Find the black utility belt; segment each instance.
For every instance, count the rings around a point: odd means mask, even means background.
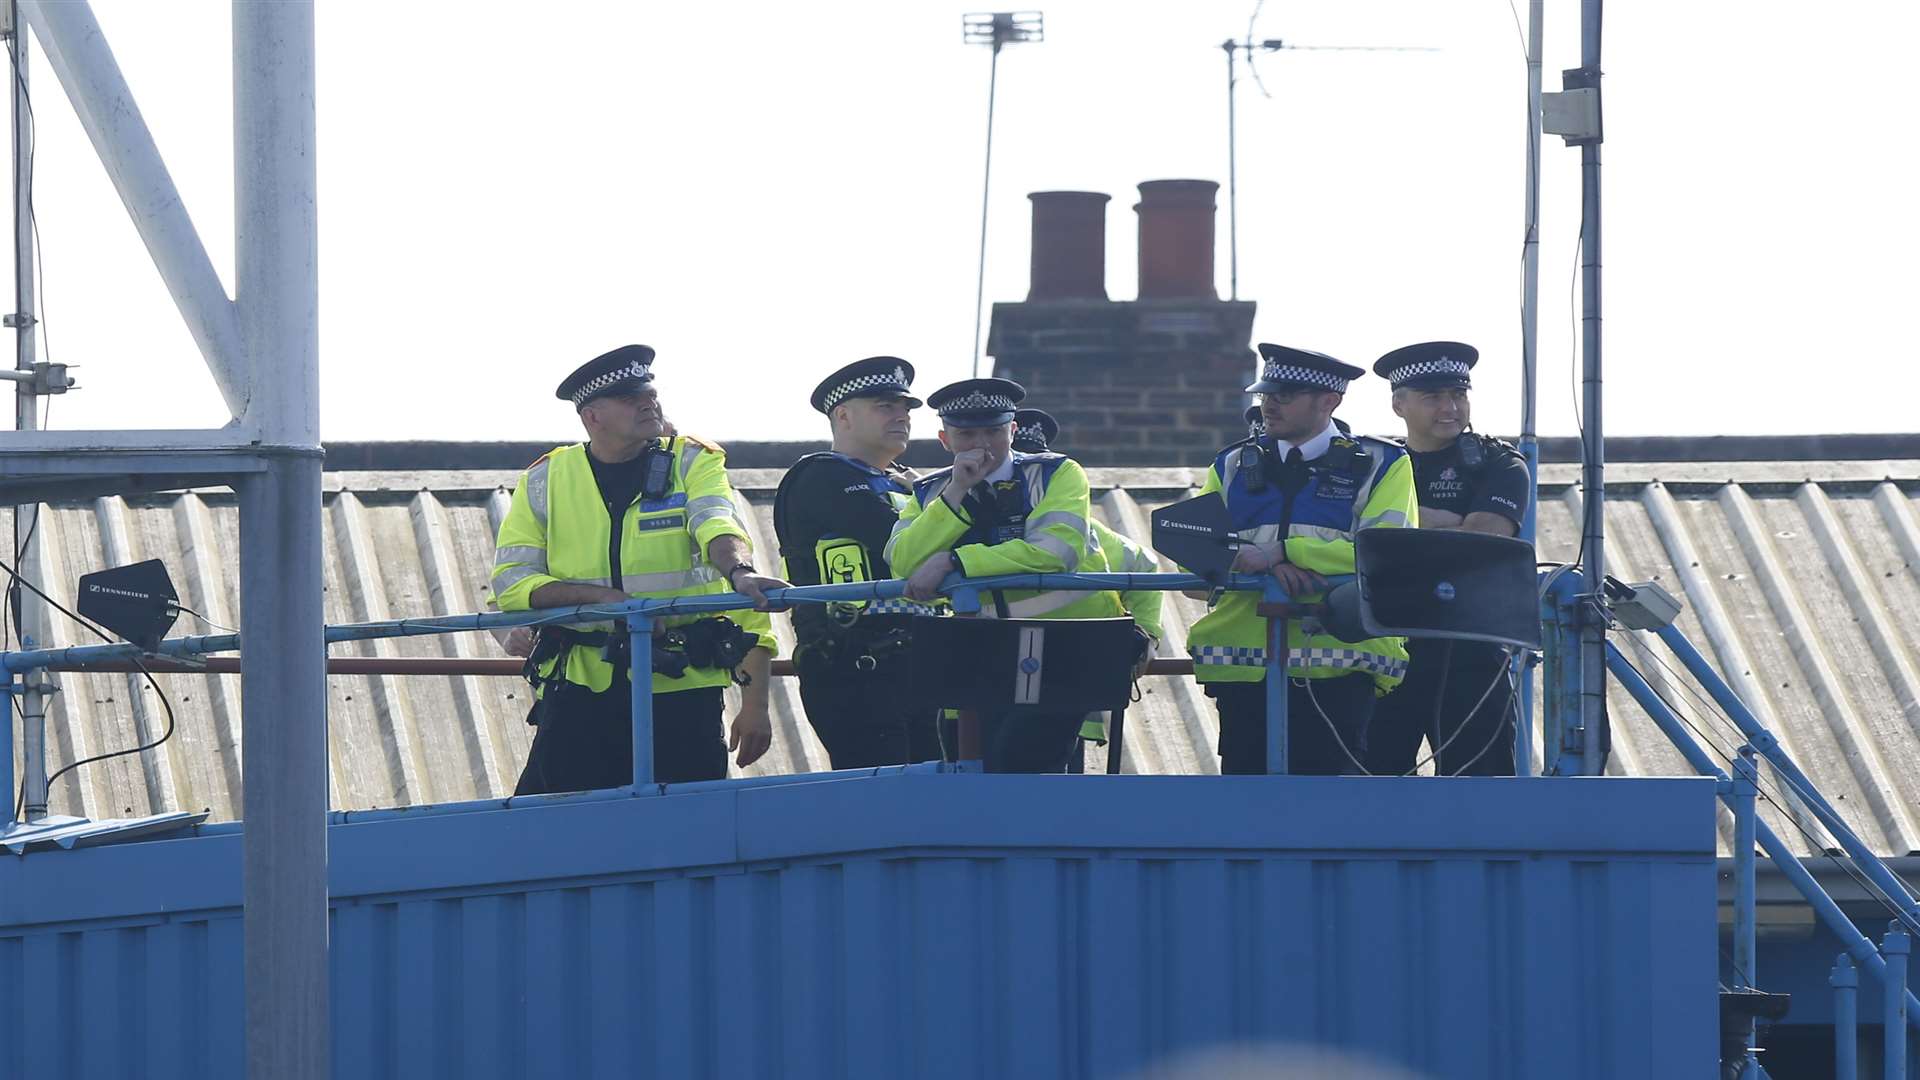
[[[911,624],[906,624],[880,632],[829,634],[806,643],[801,647],[808,658],[828,667],[865,673],[873,673],[883,668],[904,670],[912,639]]]
[[[709,617],[692,623],[661,630],[652,635],[651,655],[654,672],[673,678],[683,677],[689,669],[734,670],[758,642],[757,637],[725,617]],[[542,680],[538,669],[573,647],[599,648],[602,660],[624,667],[630,655],[631,635],[621,632],[575,630],[567,627],[541,627],[522,674],[537,686]],[[558,664],[548,682],[564,677]]]

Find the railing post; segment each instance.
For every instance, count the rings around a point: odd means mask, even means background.
[[[11,671],[0,665],[0,678],[5,680],[0,686],[0,703],[0,793],[4,794],[7,829],[15,823],[15,797],[13,753],[14,732],[13,723],[14,711],[12,697],[20,689],[20,683]]]
[[[1844,951],[1837,958],[1829,980],[1834,992],[1836,1080],[1857,1080],[1858,1067],[1857,1022],[1858,972],[1851,958]]]
[[[1906,989],[1911,938],[1903,929],[1901,920],[1894,920],[1879,948],[1885,960],[1886,974],[1883,998],[1884,1005],[1883,1022],[1885,1046],[1884,1080],[1907,1080],[1907,1000]]]
[[[1286,775],[1289,771],[1288,741],[1290,724],[1287,673],[1288,651],[1288,620],[1284,615],[1276,614],[1268,617],[1267,626],[1265,699],[1266,709],[1266,772],[1270,775]],[[1276,581],[1268,580],[1263,598],[1276,612],[1287,599]]]
[[[1756,861],[1755,856],[1758,773],[1754,748],[1743,744],[1736,759],[1730,799],[1735,823],[1733,857],[1735,896],[1733,950],[1735,984],[1738,989],[1757,989],[1757,975],[1754,969],[1756,957]],[[1753,1046],[1750,1029],[1748,1046]]]
[[[652,641],[653,619],[638,613],[626,616],[629,640],[630,662],[629,673],[632,697],[632,785],[636,791],[653,785],[655,781],[653,696],[652,689]]]

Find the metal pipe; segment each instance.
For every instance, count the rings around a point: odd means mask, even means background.
[[[1733,860],[1735,892],[1733,954],[1735,986],[1739,989],[1757,989],[1756,958],[1756,932],[1755,829],[1757,818],[1758,773],[1753,748],[1749,745],[1740,749],[1732,780],[1732,793],[1727,800],[1733,812],[1735,823]],[[1754,1032],[1750,1023],[1747,1045],[1752,1048]]]
[[[327,673],[331,676],[371,675],[376,676],[421,675],[452,677],[477,676],[518,678],[523,674],[524,662],[516,658],[412,657],[380,657],[342,656],[327,659]],[[172,658],[148,658],[140,662],[153,674],[238,674],[242,668],[238,656],[211,656],[194,661]],[[100,673],[137,673],[142,669],[131,660],[104,660],[89,662],[45,665],[44,671]],[[1157,658],[1148,662],[1147,674],[1167,676],[1191,675],[1194,669],[1190,658]],[[773,660],[770,673],[775,677],[790,677],[796,674],[792,660]]]
[[[1808,807],[1887,898],[1899,907],[1909,926],[1920,930],[1920,908],[1906,884],[1853,831],[1830,803],[1732,689],[1676,625],[1668,625],[1656,633],[1760,753],[1794,789],[1793,793]]]
[[[1837,956],[1829,981],[1834,990],[1836,1080],[1858,1080],[1858,1044],[1857,1017],[1859,976],[1852,959],[1844,952]]]
[[[661,599],[636,599],[623,604],[586,605],[519,612],[494,612],[333,625],[323,628],[326,642],[335,642],[602,620],[636,614],[654,616],[720,612],[750,608],[754,602],[733,592]],[[952,576],[940,588],[954,596],[956,610],[978,610],[977,592],[992,589],[1103,591],[1182,590],[1213,587],[1204,579],[1194,575],[1166,573],[1118,574],[1005,574],[973,580]],[[66,667],[146,656],[135,644],[119,643],[0,653],[0,672],[19,672],[56,665]],[[905,585],[901,578],[874,582],[791,587],[767,591],[768,598],[776,604],[899,598]],[[189,657],[240,649],[240,634],[187,636],[162,641],[156,651],[162,656]],[[1265,588],[1266,575],[1235,575],[1226,587],[1250,592]],[[1353,575],[1328,576],[1329,587],[1353,580]]]
[[[0,833],[12,827],[17,821],[15,800],[13,748],[14,738],[13,718],[14,714],[11,701],[0,701],[0,794],[4,794],[5,810],[5,826],[0,828]],[[20,682],[9,673],[0,673],[0,697],[8,697],[20,691]]]
[[[1236,110],[1236,42],[1228,40],[1222,46],[1227,62],[1228,139],[1229,159],[1228,181],[1229,195],[1230,297],[1230,301],[1237,301],[1237,154],[1236,137],[1237,133]]]
[[[1907,1073],[1907,995],[1895,991],[1906,987],[1912,938],[1903,930],[1900,920],[1892,923],[1881,944],[1880,950],[1885,959],[1886,970],[1885,981],[1887,991],[1883,993],[1884,1080],[1905,1080]]]
[[[1583,576],[1589,590],[1598,591],[1605,579],[1604,477],[1605,473],[1601,328],[1601,201],[1600,147],[1597,140],[1581,145],[1582,179],[1582,296],[1583,436],[1582,475],[1584,522],[1582,536]],[[1605,724],[1605,617],[1594,604],[1583,604],[1581,610],[1581,661],[1583,674],[1581,716],[1584,738],[1584,763],[1589,775],[1603,774],[1603,728]],[[1597,84],[1601,47],[1601,0],[1581,0],[1581,64],[1594,72]]]
[[[37,303],[31,203],[34,134],[29,102],[31,35],[21,29],[16,8],[14,29],[8,40],[14,75],[8,87],[11,104],[13,182],[12,193],[15,299],[9,323],[16,337],[15,424],[18,431],[35,431],[41,427],[33,366],[38,358]],[[48,780],[45,747],[46,713],[54,685],[43,673],[29,672],[18,684],[25,820],[34,822],[47,816]],[[43,579],[40,555],[42,539],[38,531],[42,508],[37,502],[14,507],[9,562],[29,580]],[[43,646],[51,640],[51,616],[45,602],[16,584],[0,602],[13,603],[22,647]],[[16,811],[10,760],[5,793],[9,822]],[[11,756],[11,738],[4,751]]]
[[[91,8],[85,0],[19,0],[17,12],[33,28],[80,121],[110,177],[200,351],[231,414],[239,417],[249,401],[250,372],[233,302],[229,300]],[[267,163],[235,149],[236,173],[255,170]],[[246,248],[244,222],[236,247]],[[235,3],[236,14],[244,7],[280,7]],[[310,169],[312,142],[304,147]],[[236,57],[244,44],[235,38]],[[247,196],[236,190],[237,204]]]
[[[1527,47],[1527,137],[1521,322],[1523,374],[1520,449],[1527,462],[1532,492],[1521,527],[1521,537],[1531,542],[1536,538],[1539,452],[1537,433],[1539,222],[1542,66],[1543,0],[1530,0]]]
[[[637,792],[655,784],[652,648],[653,621],[643,615],[628,617],[629,667],[631,703],[632,747],[631,751],[632,785]]]
[[[1266,753],[1266,772],[1270,775],[1286,775],[1289,771],[1288,743],[1290,722],[1287,671],[1288,648],[1287,633],[1287,618],[1272,617],[1267,620],[1268,630],[1265,699]]]
[[[1887,965],[1872,942],[1866,938],[1795,855],[1764,821],[1755,821],[1755,840],[1785,878],[1808,903],[1820,923],[1845,945],[1846,951],[1874,978],[1886,986]],[[1686,730],[1685,726],[1618,649],[1608,642],[1607,660],[1610,671],[1696,771],[1731,785],[1731,780]],[[1920,999],[1907,990],[1906,1022],[1920,1030]]]

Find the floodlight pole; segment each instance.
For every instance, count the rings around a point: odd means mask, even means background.
[[[38,352],[31,204],[33,134],[28,101],[30,34],[20,32],[19,12],[10,11],[8,42],[14,76],[10,81],[12,141],[15,299],[13,309],[4,321],[16,336],[16,371],[22,374],[13,381],[16,403],[16,431],[39,429],[38,390],[33,371]],[[24,675],[20,694],[24,820],[37,821],[46,817],[48,797],[45,752],[45,716],[54,681],[44,672],[29,672]],[[7,561],[29,580],[42,580],[39,570],[41,538],[37,528],[42,506],[36,503],[15,506]],[[3,601],[14,606],[23,648],[49,644],[50,616],[45,604],[15,582]],[[8,823],[14,821],[15,793],[10,789],[4,792]],[[0,753],[11,754],[11,745],[0,747]]]
[[[990,199],[991,164],[997,83],[997,60],[1004,43],[997,32],[991,45],[989,91],[979,249],[977,267],[976,298],[971,373],[974,378],[980,377],[982,327],[984,303],[984,268],[988,234],[988,219]]]
[[[1530,0],[1527,46],[1527,125],[1521,328],[1523,369],[1520,450],[1528,468],[1530,495],[1521,526],[1521,538],[1535,543],[1537,534],[1539,454],[1537,431],[1538,351],[1539,218],[1542,68],[1543,0]],[[1520,693],[1516,733],[1515,762],[1517,775],[1531,775],[1534,742],[1533,707],[1535,696],[1535,670],[1524,653],[1517,653],[1514,662]]]
[[[1042,18],[1039,12],[999,12],[970,14],[963,17],[963,41],[970,44],[984,44],[990,46],[990,69],[979,251],[977,268],[973,350],[971,362],[972,377],[979,378],[982,355],[981,344],[984,309],[984,280],[991,184],[991,169],[997,85],[997,65],[1000,51],[1006,44],[1016,42],[1038,42],[1044,40]]]

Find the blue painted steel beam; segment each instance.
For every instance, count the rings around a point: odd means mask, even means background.
[[[1265,699],[1266,711],[1266,772],[1270,775],[1286,775],[1289,771],[1288,741],[1290,720],[1287,667],[1288,651],[1288,620],[1284,618],[1268,618],[1267,623],[1266,673]],[[1276,581],[1268,579],[1265,589],[1265,601],[1270,604],[1286,603],[1287,598]]]
[[[652,679],[652,642],[653,620],[644,615],[632,615],[627,618],[630,661],[632,745],[631,755],[632,787],[639,792],[655,790],[654,729]]]
[[[1909,888],[1851,829],[1833,806],[1779,744],[1778,739],[1759,722],[1752,712],[1676,625],[1669,625],[1656,632],[1714,699],[1754,746],[1795,789],[1794,794],[1808,806],[1877,887],[1897,906],[1911,933],[1920,933],[1920,907]]]
[[[1885,987],[1888,979],[1887,964],[1874,944],[1864,936],[1790,849],[1765,822],[1755,820],[1755,839],[1788,881],[1807,900],[1819,921],[1845,945],[1846,952]],[[1716,777],[1729,792],[1733,782],[1691,736],[1679,719],[1619,650],[1609,642],[1607,646],[1608,669],[1696,770],[1704,775]],[[1911,990],[1907,991],[1906,1023],[1920,1031],[1920,1001]]]

